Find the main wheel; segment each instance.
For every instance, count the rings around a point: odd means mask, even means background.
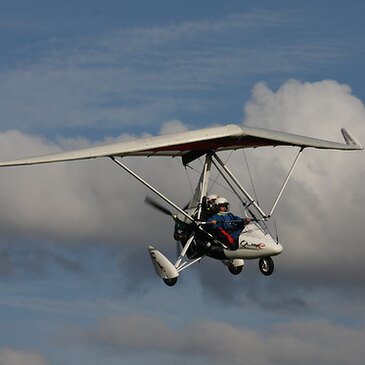
[[[173,278],[163,279],[163,280],[166,285],[171,287],[175,285],[177,281],[178,277]]]
[[[259,268],[262,274],[266,276],[268,276],[272,274],[274,270],[274,263],[271,257],[266,257],[264,258],[260,258],[259,263]]]
[[[228,266],[228,268],[231,274],[236,275],[240,274],[243,268],[243,266]]]

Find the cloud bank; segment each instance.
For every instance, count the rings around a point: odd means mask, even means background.
[[[213,299],[227,306],[252,306],[262,313],[274,312],[287,316],[289,322],[279,325],[270,325],[264,332],[221,322],[202,322],[179,329],[171,329],[161,321],[142,316],[107,318],[93,329],[76,331],[79,343],[112,353],[127,352],[133,356],[138,353],[162,353],[180,357],[188,353],[196,359],[206,359],[215,364],[227,358],[233,363],[240,363],[243,357],[252,364],[291,364],[295,361],[302,365],[316,361],[325,364],[361,364],[363,360],[364,327],[362,316],[364,295],[362,291],[365,270],[362,264],[365,252],[362,242],[362,208],[365,202],[363,184],[365,173],[364,157],[361,152],[348,153],[315,151],[305,151],[300,164],[275,213],[285,251],[276,260],[276,271],[273,278],[261,278],[250,262],[239,278],[233,278],[220,263],[203,264],[192,270],[208,303]],[[158,215],[143,203],[146,190],[107,161],[87,161],[78,163],[1,170],[2,188],[0,195],[0,221],[2,249],[1,262],[7,265],[3,270],[8,273],[23,265],[21,260],[15,261],[11,242],[30,238],[53,243],[71,253],[73,243],[116,244],[124,251],[124,261],[119,262],[125,275],[123,280],[129,294],[139,290],[148,277],[156,280],[151,265],[141,263],[141,251],[146,258],[145,246],[154,241],[162,251],[173,252],[170,229],[161,230],[161,225],[173,227],[168,217]],[[351,92],[349,87],[333,81],[306,83],[290,80],[274,92],[262,83],[256,85],[244,111],[244,124],[335,140],[340,139],[339,130],[343,125],[352,130],[361,142],[365,142],[364,105]],[[292,151],[268,148],[261,151],[247,151],[261,201],[272,201],[294,156]],[[131,159],[128,164],[183,206],[191,194],[184,170],[178,161],[167,159]],[[0,133],[0,154],[4,159],[55,152],[67,148],[85,147],[94,143],[86,139],[60,139],[56,142],[14,131]],[[60,250],[39,251],[48,261],[67,269],[69,265],[76,273],[86,266]],[[20,353],[5,349],[0,353],[0,357],[19,363],[43,365],[47,362],[37,353]],[[349,319],[357,319],[359,327],[338,323],[330,319],[295,321],[289,319],[309,312],[323,319],[337,313],[343,315],[345,310]],[[175,120],[162,125],[161,133],[165,134],[186,128],[184,123]],[[232,170],[242,171],[242,155],[229,161]],[[123,135],[117,139],[129,139],[137,136]],[[109,257],[110,263],[118,258]]]
[[[79,242],[114,243],[123,248],[125,257],[134,257],[152,241],[160,248],[173,254],[171,231],[160,229],[162,223],[173,227],[168,218],[157,214],[143,203],[147,191],[128,176],[114,167],[110,161],[87,161],[75,163],[1,170],[2,182],[0,224],[3,240],[31,238],[61,243]],[[304,309],[307,305],[295,289],[323,287],[351,290],[361,286],[365,275],[362,259],[365,250],[362,240],[361,224],[365,195],[362,185],[365,175],[364,157],[361,152],[346,153],[340,152],[305,151],[300,164],[276,211],[281,240],[286,250],[277,260],[277,274],[282,282],[294,287],[293,297],[278,289],[276,300],[280,303],[301,303]],[[364,107],[361,101],[352,94],[349,87],[329,80],[307,84],[292,79],[273,92],[263,82],[255,86],[251,99],[245,106],[244,124],[292,132],[327,139],[338,140],[340,127],[345,126],[353,131],[361,142],[365,141]],[[190,195],[190,184],[179,161],[167,159],[132,159],[127,163],[183,207]],[[248,151],[261,201],[272,202],[295,154],[291,150],[268,148],[261,151]],[[16,131],[11,131],[0,134],[0,154],[4,159],[55,152],[66,146],[70,148],[84,147],[93,143],[85,139],[61,139],[58,143]],[[207,276],[202,271],[199,275],[203,287],[220,296],[217,282],[221,282],[220,273],[213,265],[207,267]],[[161,133],[168,133],[186,128],[182,122],[172,121],[162,126]],[[251,284],[237,294],[233,289],[237,284],[229,278],[224,285],[230,295],[234,297],[251,291]],[[149,266],[135,273],[134,284],[152,273]],[[242,170],[242,156],[230,161],[233,170]],[[136,136],[122,135],[117,139],[130,139]]]
[[[174,330],[168,327],[161,321],[142,316],[116,317],[106,319],[96,327],[88,330],[77,330],[71,340],[106,351],[110,354],[125,353],[137,354],[141,351],[157,354],[162,358],[167,353],[172,353],[192,359],[204,358],[215,364],[225,361],[235,364],[241,364],[243,360],[251,364],[269,365],[274,364],[306,364],[316,362],[323,364],[341,364],[358,365],[362,364],[364,353],[363,343],[365,339],[365,327],[353,328],[345,325],[335,324],[325,320],[295,321],[267,327],[261,332],[223,322],[205,321],[196,323],[180,329]]]
[[[362,217],[362,207],[365,201],[365,194],[361,183],[365,175],[364,156],[362,152],[356,153],[305,151],[280,208],[280,219],[285,225],[285,241],[296,250],[288,250],[289,260],[294,259],[293,255],[300,256],[300,263],[296,259],[295,267],[304,272],[309,261],[314,276],[330,267],[331,263],[345,264],[349,271],[341,271],[342,280],[364,278],[364,272],[358,262],[365,252],[362,243],[361,225]],[[363,144],[365,140],[365,109],[361,101],[352,95],[349,87],[330,80],[312,83],[303,83],[293,80],[286,83],[275,92],[271,90],[264,84],[258,84],[254,89],[252,98],[245,107],[246,124],[297,133],[324,139],[341,140],[339,129],[344,126],[354,132]],[[274,156],[268,160],[273,167],[267,171],[275,183],[278,173],[285,166],[283,161],[277,162]],[[356,251],[355,255],[348,254]]]
[[[10,348],[2,348],[0,351],[0,365],[47,365],[48,363],[46,359],[40,354],[36,352],[15,350]]]

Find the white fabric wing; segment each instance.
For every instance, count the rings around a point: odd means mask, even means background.
[[[0,167],[40,164],[107,157],[142,156],[160,156],[181,157],[185,164],[201,156],[210,151],[217,152],[225,150],[233,150],[243,148],[253,148],[269,146],[295,146],[303,148],[331,149],[336,150],[359,150],[364,149],[353,135],[346,129],[341,130],[346,143],[340,143],[281,132],[248,127],[242,127],[230,124],[225,126],[209,128],[204,129],[142,139],[105,145],[48,155],[1,162]]]

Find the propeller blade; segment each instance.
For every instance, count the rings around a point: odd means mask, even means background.
[[[172,216],[173,214],[170,210],[163,206],[159,203],[154,200],[148,196],[146,196],[145,201],[145,203],[151,206],[157,210],[161,212],[166,215]]]

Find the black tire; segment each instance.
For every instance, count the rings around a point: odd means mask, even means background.
[[[235,275],[239,275],[242,272],[243,266],[239,266],[235,267],[233,266],[229,266],[228,269],[229,270],[231,274]]]
[[[266,257],[264,258],[260,258],[259,263],[259,268],[262,274],[266,276],[270,276],[273,273],[274,269],[274,262],[271,257]]]
[[[171,287],[175,285],[177,281],[178,277],[174,277],[176,278],[164,279],[163,280],[166,285]]]

